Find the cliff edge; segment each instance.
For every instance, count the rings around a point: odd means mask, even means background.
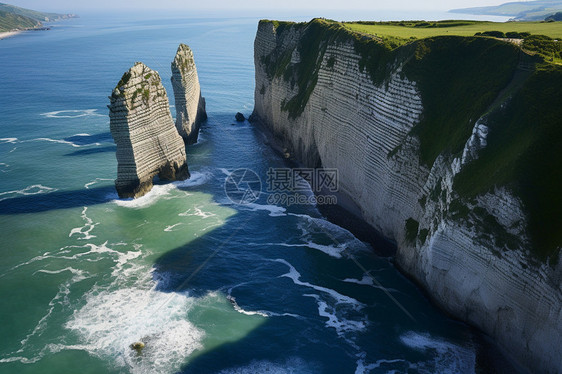
[[[336,22],[316,19],[308,23],[260,21],[255,41],[255,107],[251,120],[269,129],[296,160],[308,167],[338,168],[341,191],[361,208],[362,217],[378,231],[397,243],[396,264],[430,293],[432,298],[447,311],[490,335],[525,368],[551,373],[562,373],[562,262],[560,258],[562,243],[562,175],[562,124],[562,98],[558,91],[562,83],[562,68],[525,54],[517,46],[494,38],[445,36],[416,40],[397,47],[386,44],[378,38],[353,32]]]
[[[172,73],[171,79],[175,98],[176,116],[176,128],[187,144],[192,144],[197,141],[200,125],[207,117],[205,107],[205,101],[201,94],[200,86],[196,67],[192,50],[186,44],[180,44],[175,57],[171,65]]]
[[[116,155],[118,163],[118,173],[115,185],[120,198],[139,197],[147,193],[152,188],[154,176],[158,175],[161,180],[183,180],[190,177],[186,160],[185,145],[182,138],[177,131],[170,112],[167,94],[162,84],[159,74],[138,61],[131,69],[125,73],[113,91],[110,97],[109,113],[111,133],[117,146]]]

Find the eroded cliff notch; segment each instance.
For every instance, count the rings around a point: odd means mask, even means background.
[[[184,141],[176,129],[170,111],[167,95],[158,72],[152,70],[142,63],[138,62],[124,74],[110,96],[109,112],[111,133],[117,146],[116,153],[118,164],[118,174],[115,183],[120,198],[140,197],[152,189],[154,175],[158,175],[161,180],[183,180],[189,177]]]
[[[171,80],[174,92],[176,112],[176,128],[187,144],[191,144],[196,143],[201,122],[206,120],[205,101],[201,94],[200,86],[196,66],[194,60],[193,53],[189,46],[184,44],[180,44],[173,62],[171,63],[172,75]]]

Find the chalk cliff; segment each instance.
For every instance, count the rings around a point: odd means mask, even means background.
[[[171,65],[172,73],[171,79],[174,92],[176,112],[176,126],[179,133],[185,140],[187,144],[191,144],[196,143],[201,122],[207,118],[205,107],[205,100],[201,95],[201,91],[196,67],[192,50],[186,44],[180,44],[175,57]]]
[[[320,166],[339,169],[339,189],[360,207],[363,218],[384,235],[397,243],[396,263],[414,279],[447,311],[489,334],[524,367],[545,372],[562,372],[562,263],[560,257],[562,222],[558,213],[562,208],[561,157],[555,149],[561,149],[562,99],[557,91],[562,78],[562,69],[554,67],[534,69],[535,60],[521,53],[517,47],[491,38],[441,37],[416,41],[394,49],[373,38],[352,33],[337,23],[315,19],[306,25],[261,20],[255,41],[255,110],[250,120],[269,129],[296,160],[310,167]]]
[[[183,180],[189,177],[184,141],[177,131],[170,112],[167,94],[162,84],[159,74],[138,61],[129,71],[125,73],[113,91],[110,97],[109,113],[111,133],[117,146],[116,154],[118,163],[118,173],[115,185],[120,198],[138,197],[147,193],[152,188],[154,176],[158,175],[161,180]]]

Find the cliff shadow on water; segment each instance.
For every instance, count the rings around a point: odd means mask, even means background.
[[[201,349],[188,358],[181,372],[216,372],[237,370],[253,372],[265,372],[290,368],[296,372],[327,373],[354,372],[363,359],[365,364],[379,360],[388,370],[418,365],[437,372],[442,368],[435,361],[467,368],[475,362],[479,369],[494,360],[492,352],[482,341],[482,337],[462,324],[446,317],[406,278],[396,271],[387,258],[381,258],[373,254],[373,249],[352,238],[347,231],[330,224],[312,207],[286,207],[265,205],[266,195],[253,204],[237,206],[237,213],[230,217],[220,226],[191,241],[164,254],[155,261],[153,275],[159,292],[186,294],[197,299],[196,305],[186,313],[188,320],[205,333]],[[231,125],[229,117],[217,124],[213,115],[203,137],[202,148],[190,149],[188,159],[209,162],[201,153],[208,147],[217,147],[217,152],[208,153],[205,157],[217,157],[218,166],[230,169],[262,160],[252,156],[254,151],[266,155],[267,165],[253,166],[264,182],[268,166],[285,167],[283,157],[271,157],[271,151],[259,142],[256,148],[251,147],[261,135],[247,124]],[[364,273],[345,253],[329,255],[317,249],[319,242],[324,250],[338,250],[344,241],[332,241],[318,225],[333,230],[349,239],[350,250],[405,307],[416,315],[417,322],[413,321],[396,306],[380,288],[367,286]],[[233,206],[225,199],[223,185],[212,187],[215,204]],[[432,346],[426,350],[412,347],[410,339]],[[317,236],[309,238],[309,225],[314,226]],[[350,300],[356,300],[365,306],[359,310]],[[235,153],[229,153],[225,144],[234,145]],[[501,366],[511,367],[500,358]],[[384,363],[385,359],[396,359],[391,363]],[[224,143],[212,145],[219,139]],[[245,146],[245,152],[236,149]]]
[[[215,230],[185,245],[169,251],[155,261],[153,276],[157,283],[156,291],[185,294],[198,299],[197,304],[187,312],[187,319],[204,332],[203,347],[192,355],[181,369],[181,373],[200,373],[239,370],[254,372],[266,372],[280,369],[306,373],[339,373],[355,371],[360,362],[379,362],[389,370],[416,366],[438,372],[444,368],[475,367],[486,372],[501,372],[500,368],[516,372],[512,364],[504,359],[495,345],[463,324],[445,317],[409,280],[398,273],[387,260],[368,255],[360,260],[407,308],[415,313],[416,321],[410,319],[379,289],[339,281],[339,279],[360,279],[365,274],[348,258],[330,258],[312,249],[304,249],[288,253],[285,244],[272,247],[272,242],[287,240],[283,226],[272,222],[265,212],[247,212],[243,209]],[[416,331],[432,331],[414,338],[428,341],[438,350],[413,348],[404,343]],[[361,312],[333,302],[327,293],[341,297],[355,299],[366,306]],[[263,228],[264,221],[274,225],[257,237],[252,233]],[[358,320],[368,322],[368,327],[357,330],[351,327]],[[348,326],[339,328],[338,322]]]
[[[24,196],[21,196],[0,200],[0,215],[7,215],[33,213],[64,209],[94,205],[106,203],[117,197],[114,185],[109,186],[97,187],[65,191],[57,191]]]

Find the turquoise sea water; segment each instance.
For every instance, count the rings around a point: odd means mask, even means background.
[[[266,194],[251,205],[235,205],[225,196],[224,181],[230,170],[251,168],[265,181],[268,167],[283,167],[283,162],[264,144],[262,136],[248,123],[232,126],[234,112],[251,113],[253,102],[253,43],[258,19],[245,18],[229,19],[130,18],[117,16],[89,17],[58,23],[49,32],[29,32],[0,42],[0,287],[0,373],[342,373],[431,372],[470,373],[478,366],[479,341],[467,326],[449,319],[435,308],[420,291],[394,268],[389,259],[376,256],[371,247],[355,238],[350,232],[327,221],[314,206],[268,206]],[[112,87],[135,61],[142,61],[160,73],[170,96],[170,64],[180,41],[189,44],[194,51],[209,118],[203,126],[198,144],[188,147],[188,160],[192,177],[188,181],[156,186],[147,196],[133,201],[118,200],[113,184],[117,168],[106,107]],[[357,259],[415,319],[411,319],[352,260]],[[140,356],[129,346],[139,340],[147,345]]]

